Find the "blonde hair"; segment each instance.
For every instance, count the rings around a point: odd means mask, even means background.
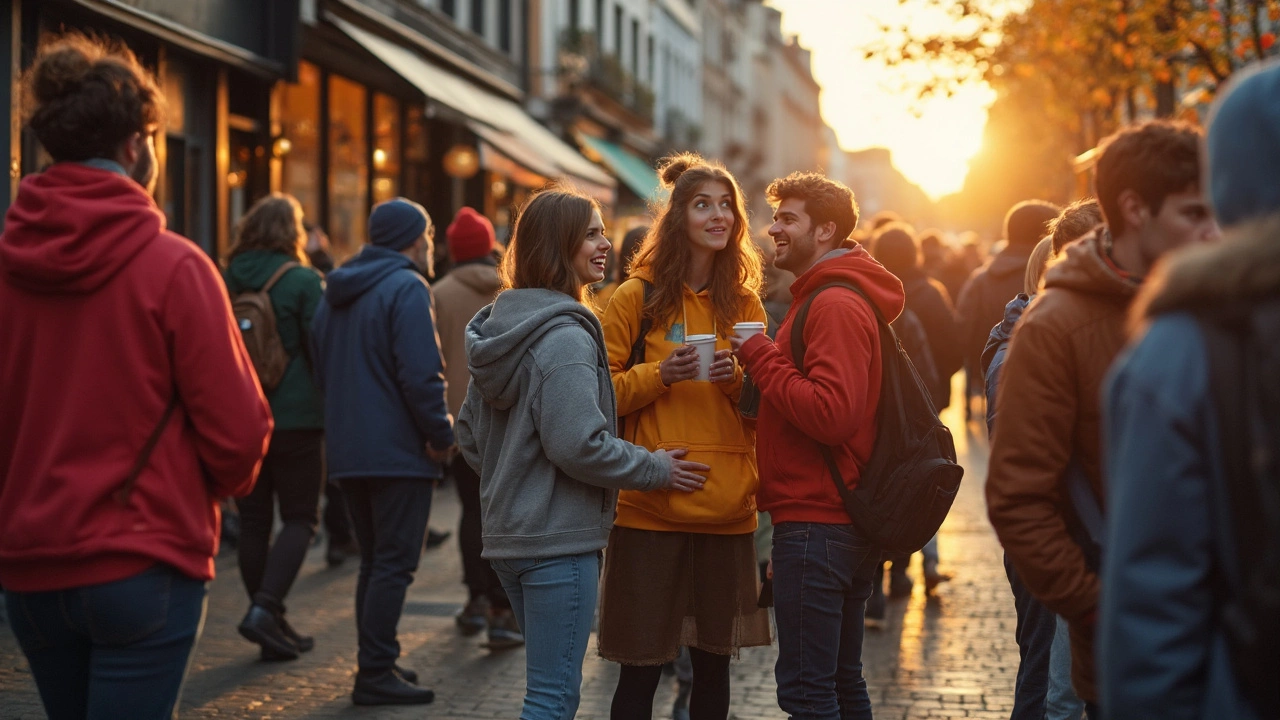
[[[1024,278],[1024,291],[1029,297],[1037,294],[1045,273],[1055,255],[1052,236],[1047,236],[1040,240],[1029,255]]]

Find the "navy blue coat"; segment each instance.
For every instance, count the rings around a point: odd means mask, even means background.
[[[446,406],[444,370],[436,331],[432,298],[428,283],[404,254],[375,246],[368,246],[327,277],[327,287],[311,327],[317,380],[324,394],[328,473],[330,478],[441,478],[443,469],[426,455],[426,444],[442,450],[454,444],[453,423]]]

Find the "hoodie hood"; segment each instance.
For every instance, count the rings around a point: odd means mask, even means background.
[[[905,295],[902,282],[872,257],[860,244],[851,249],[835,250],[817,262],[790,286],[794,300],[793,307],[799,307],[808,295],[820,286],[835,282],[851,283],[859,287],[879,310],[887,322],[893,322],[903,311],[905,304]]]
[[[1103,255],[1104,238],[1108,232],[1105,227],[1067,246],[1063,249],[1063,259],[1050,267],[1045,274],[1044,289],[1058,288],[1110,299],[1126,304],[1136,295],[1139,285],[1132,280],[1125,279]]]
[[[525,355],[535,343],[553,328],[561,326],[580,326],[591,335],[597,346],[600,364],[607,367],[602,331],[599,321],[588,308],[564,293],[546,289],[509,289],[500,294],[494,303],[482,309],[467,326],[465,338],[469,369],[474,383],[487,403],[500,410],[511,408],[519,398],[520,386],[518,371]]]
[[[231,260],[224,274],[231,295],[249,291],[257,291],[261,289],[280,266],[293,259],[278,252],[262,250],[252,250],[238,255]]]
[[[93,292],[116,274],[165,228],[164,217],[145,190],[132,179],[111,171],[68,162],[55,164],[43,172],[23,178],[16,199],[6,214],[4,234],[0,236],[0,269],[11,283],[28,291],[56,294],[85,294]]]
[[[1025,293],[1020,293],[1006,305],[1004,319],[993,327],[981,356],[981,366],[984,376],[991,362],[1000,346],[1011,339],[1015,326],[1030,303],[1030,299]]]
[[[455,265],[449,274],[462,284],[480,295],[493,295],[501,288],[501,282],[495,264],[480,261]]]
[[[376,286],[388,276],[401,269],[417,270],[412,261],[400,252],[377,246],[366,245],[360,252],[327,276],[325,298],[332,307],[341,307],[350,305]]]

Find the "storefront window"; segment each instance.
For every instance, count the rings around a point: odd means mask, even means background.
[[[394,198],[399,194],[400,160],[400,103],[395,99],[378,93],[374,98],[374,123],[375,129],[373,159],[374,174],[373,197],[375,204]]]
[[[404,196],[422,203],[428,190],[429,169],[427,165],[428,157],[428,134],[423,106],[414,106],[407,107],[406,118],[405,147],[404,158],[406,165]]]
[[[363,86],[337,75],[331,75],[329,89],[329,144],[330,152],[329,185],[329,220],[327,229],[333,245],[335,260],[341,261],[358,251],[366,240],[366,225],[368,201],[368,181],[366,117],[366,91]]]
[[[321,180],[320,153],[320,70],[313,64],[303,61],[299,63],[298,84],[287,84],[283,86],[280,106],[283,137],[287,142],[287,152],[283,153],[282,184],[283,190],[295,196],[302,206],[305,218],[311,222],[320,223],[320,184]]]

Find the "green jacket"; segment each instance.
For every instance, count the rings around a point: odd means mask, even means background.
[[[277,322],[277,328],[284,348],[291,359],[279,385],[267,394],[277,430],[292,429],[323,429],[323,399],[312,377],[311,360],[306,349],[310,326],[317,306],[323,296],[323,280],[319,273],[309,267],[293,268],[285,273],[269,292]],[[291,258],[281,253],[253,249],[235,257],[223,275],[232,299],[240,292],[260,290],[278,267]]]

